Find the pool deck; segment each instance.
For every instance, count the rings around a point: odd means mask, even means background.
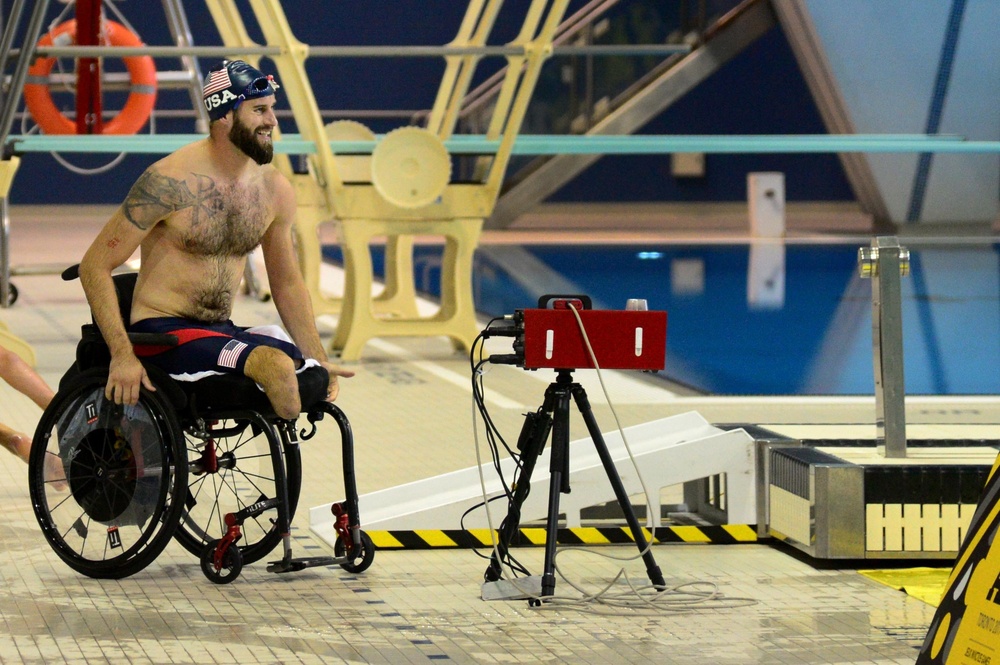
[[[281,577],[267,573],[261,563],[247,568],[235,583],[222,587],[207,583],[193,557],[174,543],[143,572],[118,582],[82,578],[63,564],[47,545],[32,514],[24,463],[5,453],[0,458],[0,491],[6,510],[0,530],[0,623],[0,661],[7,663],[321,663],[525,662],[624,663],[913,663],[935,608],[846,568],[812,562],[770,541],[736,545],[664,544],[652,550],[672,590],[653,606],[637,599],[620,580],[611,586],[622,602],[602,605],[581,602],[570,581],[594,592],[611,583],[620,569],[638,585],[646,581],[641,562],[605,559],[602,555],[634,556],[634,547],[600,546],[560,554],[557,592],[566,603],[533,610],[523,601],[484,601],[479,596],[485,562],[469,549],[378,551],[372,568],[358,576],[337,568],[317,568]],[[398,338],[370,342],[338,399],[354,427],[360,492],[368,493],[475,465],[468,359],[442,338]],[[624,427],[694,410],[712,423],[754,423],[793,438],[873,438],[875,431],[874,397],[718,397],[698,394],[645,377],[609,372],[610,395]],[[0,321],[35,348],[41,375],[53,386],[71,362],[80,327],[90,316],[79,284],[40,275],[15,277],[20,300],[0,315]],[[76,263],[109,209],[15,210],[12,214],[11,254],[14,265]],[[907,399],[908,432],[912,438],[995,438],[1000,430],[1000,399],[988,397],[918,397]],[[551,375],[498,366],[484,378],[496,427],[515,438],[526,411],[537,407]],[[300,506],[324,504],[340,495],[339,458],[332,436],[322,433],[301,447],[306,470]],[[535,227],[486,233],[483,243],[575,237],[600,242],[603,237],[687,237],[688,231],[582,229],[557,231]],[[40,411],[18,392],[1,385],[0,421],[23,431],[32,432]],[[242,296],[233,318],[245,326],[278,321],[272,305]],[[292,541],[308,555],[324,554],[327,548],[309,532],[307,509],[298,511]],[[578,372],[603,430],[613,429],[611,414],[595,377]],[[529,547],[517,554],[536,573],[541,566],[542,549]],[[323,319],[320,333],[329,338],[333,321]],[[574,416],[570,428],[583,434],[583,424]]]

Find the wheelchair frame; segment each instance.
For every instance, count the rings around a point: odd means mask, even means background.
[[[268,572],[285,573],[316,566],[337,565],[358,574],[372,565],[375,545],[360,527],[351,426],[343,410],[323,399],[329,378],[323,368],[311,368],[299,374],[300,394],[310,429],[297,432],[297,421],[280,419],[252,380],[233,374],[184,385],[152,366],[146,367],[157,391],[142,390],[136,406],[117,405],[104,397],[110,353],[95,323],[84,325],[75,363],[67,372],[35,431],[29,463],[29,488],[35,515],[50,546],[71,568],[89,577],[118,579],[135,574],[150,564],[173,538],[199,558],[203,572],[213,583],[226,584],[238,578],[243,566],[262,559],[282,543],[282,558],[267,565]],[[326,414],[339,426],[346,500],[333,506],[334,527],[338,534],[333,556],[295,558],[289,534],[301,487],[299,440],[313,437]],[[128,320],[136,273],[114,276],[124,320]],[[131,334],[132,343],[176,344],[176,336]],[[63,278],[76,278],[75,266]]]

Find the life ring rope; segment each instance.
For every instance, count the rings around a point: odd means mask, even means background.
[[[155,65],[151,56],[131,56],[123,58],[130,80],[129,94],[124,107],[116,116],[103,125],[103,134],[136,134],[150,118],[156,100],[157,84]],[[55,57],[38,57],[29,69],[23,93],[27,110],[45,134],[76,134],[76,123],[62,114],[55,103],[48,85],[49,76],[56,61]],[[123,25],[111,20],[104,20],[102,24],[101,37],[103,42],[112,46],[135,47],[145,46],[140,38]],[[38,41],[38,46],[71,45],[75,43],[76,21],[72,19],[60,24],[49,31]]]

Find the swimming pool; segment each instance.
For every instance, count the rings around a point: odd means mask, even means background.
[[[490,317],[536,306],[538,296],[547,293],[580,293],[592,296],[595,308],[623,309],[628,298],[646,298],[649,308],[668,311],[667,360],[662,376],[712,394],[804,395],[873,394],[871,282],[858,277],[857,252],[861,244],[793,244],[717,245],[486,245],[477,250],[473,281],[477,310]],[[995,243],[925,242],[921,245],[910,244],[911,274],[903,279],[904,376],[907,394],[1000,394],[1000,260]],[[440,246],[416,246],[414,261],[418,289],[433,296],[438,292]],[[339,248],[324,248],[326,258],[339,262]],[[381,271],[381,250],[372,248],[376,271]]]

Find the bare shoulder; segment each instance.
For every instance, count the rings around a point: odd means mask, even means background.
[[[296,199],[294,188],[286,176],[273,166],[268,166],[263,175],[265,188],[271,195],[277,218],[290,217],[294,214]]]
[[[272,165],[267,165],[263,174],[264,181],[269,191],[273,193],[275,197],[294,197],[294,189],[291,183],[285,175],[278,169]]]

